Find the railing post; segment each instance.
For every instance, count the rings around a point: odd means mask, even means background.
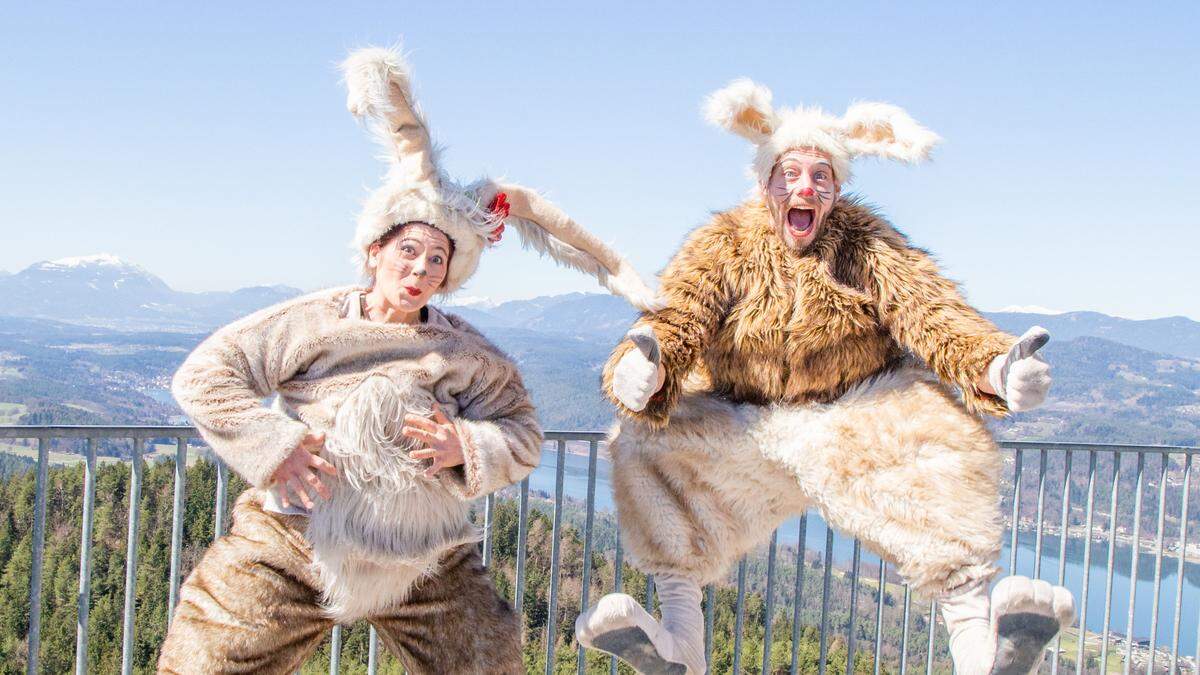
[[[553,675],[556,645],[557,609],[559,582],[561,524],[565,466],[566,460],[566,440],[557,440],[557,449],[555,494],[553,508],[551,561],[550,576],[550,591],[547,605],[546,644],[545,652],[546,656],[545,675]]]
[[[528,499],[529,479],[525,478],[520,485],[520,502],[518,518],[518,534],[515,589],[514,590],[514,607],[516,614],[520,617],[523,613],[526,552],[526,544],[528,525]],[[522,635],[524,630],[522,620]]]
[[[886,575],[887,565],[886,561],[880,558],[879,574],[878,585],[876,626],[874,646],[874,675],[880,675],[882,667],[882,630],[884,615],[884,600],[886,584]]]
[[[1057,584],[1062,587],[1065,583],[1067,544],[1070,527],[1070,483],[1072,463],[1072,453],[1069,449],[1065,454],[1062,491],[1061,489],[1061,512],[1058,573]],[[1061,632],[1054,637],[1053,648],[1052,675],[1057,675],[1059,667],[1059,651],[1061,643]],[[1079,637],[1082,644],[1085,636],[1082,632]]]
[[[801,620],[803,603],[804,577],[804,571],[806,559],[806,545],[807,511],[801,515],[799,523],[797,555],[796,572],[794,583],[794,599],[792,636],[792,647],[790,675],[798,675],[798,662]]]
[[[342,636],[343,630],[341,624],[335,624],[332,630],[331,636],[330,655],[330,667],[329,671],[330,675],[338,675],[340,668],[340,655],[342,644]]]
[[[43,565],[47,491],[49,442],[47,438],[39,436],[38,441],[38,456],[35,480],[35,502],[30,580],[27,673],[33,675],[38,672],[40,649],[41,607],[41,589]]]
[[[1176,571],[1177,586],[1174,604],[1174,618],[1172,636],[1172,657],[1169,672],[1177,672],[1179,645],[1180,626],[1182,613],[1182,598],[1185,581],[1184,574],[1187,548],[1190,478],[1192,459],[1191,454],[1187,454],[1185,458],[1183,487],[1182,488],[1182,502],[1180,512],[1180,531],[1178,543],[1177,573]],[[1200,642],[1196,645],[1200,648]]]
[[[1090,571],[1093,525],[1094,498],[1095,490],[1097,459],[1095,450],[1088,452],[1088,479],[1086,517],[1086,524],[1082,588],[1080,607],[1079,636],[1077,648],[1077,656],[1076,671],[1077,675],[1082,673],[1086,656],[1085,648],[1086,644],[1088,597],[1088,593],[1090,586]]]
[[[1137,455],[1136,484],[1132,546],[1129,580],[1129,593],[1125,658],[1125,666],[1127,670],[1132,667],[1132,654],[1134,638],[1134,625],[1137,590],[1138,567],[1140,551],[1140,524],[1142,505],[1142,495],[1144,484],[1144,472],[1145,456],[1140,451]]]
[[[1121,456],[1119,452],[1113,452],[1113,471],[1110,492],[1109,534],[1106,569],[1105,603],[1103,617],[1100,664],[1106,667],[1108,656],[1108,641],[1110,630],[1115,561],[1119,487],[1121,468]]]
[[[595,505],[595,487],[597,467],[598,441],[591,440],[588,447],[588,464],[585,526],[581,598],[581,612],[585,612],[589,609],[591,576],[592,570],[592,546]],[[577,675],[584,675],[586,670],[586,660],[585,651],[581,644],[577,648]]]
[[[214,517],[214,541],[225,534],[225,528],[227,505],[227,492],[228,470],[224,462],[216,457],[216,487]]]
[[[129,675],[133,668],[134,618],[136,603],[136,584],[138,559],[137,550],[140,516],[140,497],[143,475],[143,466],[142,457],[145,441],[141,439],[132,439],[132,462],[128,500],[129,507],[126,556],[126,568],[122,650],[122,675]]]
[[[853,669],[856,647],[856,622],[858,591],[858,578],[861,559],[861,542],[856,538],[853,544],[853,551],[851,573],[850,577],[851,585],[849,628],[847,647],[847,656],[846,673],[854,673]]]
[[[170,567],[169,576],[170,581],[168,611],[168,626],[173,619],[174,612],[178,602],[180,579],[181,552],[184,521],[184,503],[186,490],[187,468],[187,439],[179,436],[176,440],[176,451],[173,502]]]
[[[1019,448],[1014,451],[1013,486],[1013,497],[1011,521],[1010,557],[1009,568],[1009,575],[1017,575],[1017,554],[1019,542],[1019,521],[1023,456],[1023,451]]]
[[[772,532],[769,545],[765,608],[763,655],[761,669],[762,675],[767,675],[771,672],[770,668],[773,620],[774,616],[774,593],[776,565],[778,529]]]
[[[739,562],[737,581],[737,598],[735,612],[735,627],[733,661],[733,673],[741,673],[741,662],[744,626],[747,561],[744,556]]]
[[[823,584],[822,589],[819,646],[819,656],[818,673],[822,675],[826,672],[828,652],[829,607],[832,576],[834,534],[830,525],[825,522],[826,535],[824,556]]]
[[[77,675],[85,675],[88,671],[88,628],[90,605],[91,552],[94,520],[95,473],[96,453],[96,439],[89,437],[86,441],[86,453],[84,469],[84,489],[82,511],[82,518],[77,621],[76,658],[75,671]]]
[[[493,530],[494,526],[493,520],[494,512],[495,494],[489,494],[485,497],[484,508],[484,518],[482,552],[482,563],[485,568],[490,566],[491,562],[492,554],[494,534]]]
[[[1147,667],[1147,673],[1153,673],[1157,648],[1157,634],[1160,604],[1159,602],[1161,586],[1162,560],[1165,522],[1167,471],[1169,467],[1169,456],[1164,452],[1160,457],[1158,512],[1156,540],[1152,614],[1149,641],[1150,652]],[[1132,579],[1130,583],[1136,583],[1136,579]],[[1180,583],[1184,582],[1181,577]]]

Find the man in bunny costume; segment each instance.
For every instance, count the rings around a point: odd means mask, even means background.
[[[183,585],[157,667],[164,673],[295,672],[335,624],[368,620],[410,673],[522,673],[519,619],[496,593],[478,555],[478,533],[468,518],[471,501],[525,478],[539,462],[542,434],[516,365],[466,322],[427,303],[434,294],[453,292],[468,280],[507,220],[530,246],[597,279],[644,310],[654,308],[654,296],[622,258],[530,189],[484,180],[462,187],[441,172],[425,121],[414,103],[408,66],[394,50],[364,48],[343,62],[350,112],[369,121],[389,163],[382,185],[365,201],[353,242],[369,284],[318,291],[255,313],[216,331],[189,356],[174,377],[173,394],[213,450],[251,485],[234,506],[229,534],[214,542]],[[274,393],[278,398],[270,409],[260,402]]]
[[[1019,340],[1003,333],[972,309],[927,255],[856,197],[844,195],[854,157],[873,155],[911,163],[925,159],[938,138],[897,107],[876,103],[854,104],[841,119],[812,108],[774,109],[767,88],[742,79],[709,97],[708,120],[755,143],[756,195],[694,231],[660,277],[665,308],[645,313],[610,357],[603,374],[604,389],[624,416],[612,438],[613,481],[625,548],[637,566],[654,576],[663,619],[659,623],[628,595],[611,593],[576,621],[580,643],[615,654],[643,673],[705,673],[700,588],[725,576],[731,564],[764,540],[783,520],[812,506],[835,528],[859,538],[891,562],[918,594],[938,599],[958,673],[1027,673],[1038,666],[1045,645],[1074,614],[1068,590],[1012,576],[987,593],[1001,546],[998,482],[1002,456],[976,414],[1004,415],[1041,404],[1050,384],[1048,365],[1036,354],[1049,335],[1035,327]]]

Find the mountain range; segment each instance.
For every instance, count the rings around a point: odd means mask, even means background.
[[[0,315],[49,319],[71,323],[139,330],[199,331],[213,328],[259,308],[298,295],[299,289],[283,286],[250,287],[228,292],[191,293],[173,290],[165,282],[142,267],[105,254],[40,261],[15,274],[0,275]]]
[[[256,309],[297,295],[300,290],[284,286],[260,287],[224,293],[179,293],[140,267],[105,255],[40,263],[18,273],[0,277],[0,407],[23,412],[23,423],[157,423],[182,420],[166,389],[170,376],[188,352],[212,329]],[[1046,407],[992,424],[1005,438],[1200,445],[1200,323],[1182,317],[1137,321],[1091,312],[1042,313],[992,312],[986,314],[1003,329],[1018,335],[1034,323],[1046,327],[1054,337],[1044,352],[1054,368],[1055,383]],[[613,410],[598,392],[599,375],[603,362],[637,315],[625,301],[608,295],[573,293],[500,303],[474,302],[444,307],[472,322],[517,362],[547,428],[602,429],[612,422]]]

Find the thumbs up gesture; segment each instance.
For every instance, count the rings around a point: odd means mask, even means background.
[[[665,371],[661,363],[660,347],[652,328],[648,326],[639,326],[629,331],[626,338],[634,343],[635,348],[627,351],[614,368],[612,379],[612,393],[624,405],[631,410],[640,411],[644,409],[653,395],[661,388],[665,377]]]
[[[1049,340],[1050,336],[1047,330],[1038,325],[1029,329],[1012,347],[1007,354],[998,355],[989,365],[986,376],[987,386],[981,388],[1004,399],[1011,411],[1018,412],[1034,409],[1043,403],[1051,384],[1050,365],[1037,353]]]

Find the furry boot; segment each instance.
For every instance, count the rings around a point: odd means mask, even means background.
[[[703,675],[706,671],[700,585],[693,580],[676,575],[659,575],[654,578],[663,619],[661,623],[655,620],[638,602],[628,595],[620,593],[606,595],[590,610],[579,616],[576,622],[576,636],[581,645],[612,654],[645,675]]]
[[[1073,598],[1067,589],[1053,586],[1043,581],[1014,576],[1001,580],[988,598],[986,583],[981,582],[938,601],[950,637],[950,649],[956,672],[960,675],[1025,675],[1036,671],[1042,660],[1046,646],[1062,628],[1071,624],[1074,614]]]

